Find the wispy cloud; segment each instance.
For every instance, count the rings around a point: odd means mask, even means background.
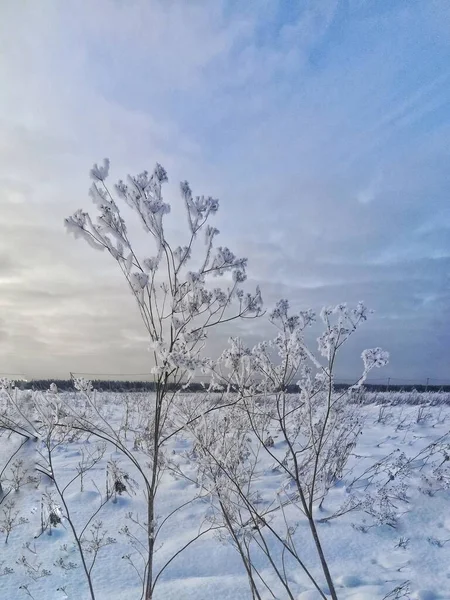
[[[399,377],[447,377],[449,338],[443,334],[450,311],[448,198],[450,187],[449,163],[450,95],[448,3],[444,0],[422,3],[316,0],[304,3],[165,0],[34,2],[5,0],[0,27],[0,205],[2,212],[0,244],[1,371],[66,376],[68,371],[147,372],[149,359],[132,302],[107,256],[96,255],[64,234],[61,220],[79,206],[87,207],[88,170],[92,162],[110,156],[114,177],[151,167],[157,159],[170,171],[169,199],[177,205],[177,181],[188,178],[196,190],[222,198],[219,225],[226,243],[249,256],[251,281],[261,283],[268,304],[284,294],[297,307],[363,299],[378,312],[351,351],[375,344],[390,348],[393,359],[389,374]],[[340,369],[348,375],[357,367],[349,355]],[[175,208],[173,233],[184,229]],[[255,340],[259,330],[245,332]],[[233,332],[224,330],[220,342]]]

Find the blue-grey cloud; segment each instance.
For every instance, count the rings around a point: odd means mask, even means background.
[[[446,0],[376,3],[359,0],[312,0],[308,2],[268,2],[132,0],[4,2],[0,29],[0,199],[2,214],[0,243],[1,371],[63,376],[69,371],[148,372],[146,345],[132,301],[109,260],[63,234],[62,219],[79,206],[87,207],[88,171],[91,163],[109,155],[116,178],[162,162],[170,174],[167,196],[175,205],[171,231],[177,236],[184,226],[178,207],[177,181],[188,178],[196,191],[220,197],[222,209],[217,219],[225,242],[249,258],[251,283],[260,283],[268,305],[282,295],[300,308],[364,299],[377,313],[352,342],[339,370],[343,377],[356,374],[361,349],[380,344],[391,351],[392,361],[385,375],[402,378],[448,378],[450,291],[449,135],[450,131],[450,8]],[[252,341],[271,330],[251,322],[242,329]],[[216,339],[215,349],[237,330],[223,330]]]

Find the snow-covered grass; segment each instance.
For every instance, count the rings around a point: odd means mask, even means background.
[[[333,486],[321,507],[316,509],[320,537],[341,600],[380,600],[386,597],[431,600],[450,598],[450,474],[445,452],[450,442],[450,408],[442,397],[436,403],[429,394],[420,396],[421,402],[400,403],[390,394],[376,393],[376,404],[355,405],[354,409],[364,420],[364,427],[341,479]],[[39,481],[26,479],[35,475],[35,443],[29,440],[19,451],[3,472],[3,496],[0,511],[0,597],[7,599],[32,597],[37,600],[82,599],[90,597],[66,513],[51,481],[42,472]],[[139,483],[139,474],[111,444],[97,450],[98,442],[93,436],[87,440],[69,436],[53,450],[53,465],[61,489],[68,484],[65,496],[72,522],[80,530],[96,510],[101,508],[86,530],[100,519],[99,531],[104,533],[92,573],[97,600],[139,599],[142,593],[138,577],[127,555],[137,555],[124,528],[135,531],[137,515],[144,515],[146,507],[139,489],[133,490],[132,479]],[[220,530],[204,533],[172,561],[162,573],[154,597],[161,600],[251,599],[246,573],[239,556]],[[186,478],[174,476],[166,469],[159,490],[157,523],[161,525],[155,562],[156,572],[184,546],[210,527],[210,502],[196,485],[195,467],[185,457],[192,443],[188,435],[181,433],[169,441],[174,463],[182,464]],[[296,526],[293,539],[304,562],[324,588],[324,580],[305,520],[294,505],[285,504],[286,518]],[[287,560],[286,565],[290,587],[298,600],[315,600],[321,598],[303,572]],[[258,474],[258,488],[262,497],[279,484],[279,474],[267,456],[262,458]],[[264,557],[255,553],[256,567],[274,593],[262,588],[262,598],[286,598]],[[106,393],[100,396],[101,402],[109,407],[109,422],[113,428],[123,421],[124,395]],[[21,442],[19,435],[6,433],[0,438],[0,473]],[[117,464],[126,489],[116,494],[112,488],[111,469]],[[47,521],[51,508],[62,520],[42,533],[42,520]],[[6,544],[6,515],[9,511],[15,521]],[[282,437],[272,430],[275,451],[283,451]],[[76,476],[82,463],[94,463],[84,474],[82,483]],[[338,517],[338,511],[346,512],[349,497],[357,507]],[[150,397],[140,394],[130,400],[152,402]],[[171,520],[163,521],[174,509],[179,509]],[[273,519],[281,518],[283,511],[275,510]],[[86,536],[93,542],[96,531]],[[19,483],[15,492],[12,479]],[[273,553],[280,552],[274,543]]]
[[[409,404],[407,405],[434,406],[438,406],[446,404],[450,405],[450,392],[440,391],[425,391],[421,392],[416,390],[409,390],[373,391],[369,389],[364,389],[360,398],[364,404],[377,404],[400,405]]]

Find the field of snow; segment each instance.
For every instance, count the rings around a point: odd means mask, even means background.
[[[424,395],[409,404],[394,401],[394,395],[377,393],[377,403],[354,407],[364,420],[362,433],[342,479],[336,483],[316,513],[321,540],[341,600],[373,600],[392,599],[439,600],[450,599],[450,474],[447,451],[450,440],[450,408],[447,395]],[[3,489],[0,503],[0,598],[7,600],[18,598],[83,600],[89,596],[79,557],[66,516],[67,509],[78,527],[82,527],[101,504],[107,484],[107,462],[117,460],[129,476],[126,492],[113,494],[95,516],[99,521],[96,539],[103,540],[92,572],[97,600],[140,600],[141,589],[138,577],[127,556],[134,551],[122,527],[132,525],[145,508],[138,486],[133,491],[132,476],[139,485],[138,476],[113,447],[108,446],[105,453],[87,472],[82,483],[76,476],[84,456],[95,456],[96,439],[81,442],[68,438],[53,451],[54,468],[62,487],[66,486],[67,507],[59,505],[61,521],[41,534],[41,521],[45,514],[45,494],[54,492],[52,483],[42,473],[38,481],[25,482],[27,476],[33,476],[36,460],[34,444],[27,442],[8,463],[21,441],[17,435],[4,433],[0,439],[0,479]],[[210,531],[201,536],[171,561],[162,573],[155,592],[156,600],[251,600],[246,574],[238,554],[220,531]],[[156,572],[181,548],[211,525],[207,521],[210,499],[200,497],[193,466],[184,458],[192,441],[181,433],[170,441],[173,459],[184,466],[185,479],[165,473],[161,482],[157,519],[161,527],[155,567]],[[324,581],[305,521],[294,505],[287,504],[283,510],[273,511],[275,520],[287,511],[287,518],[296,521],[294,540],[306,565],[323,585]],[[287,561],[286,567],[290,584],[298,600],[315,600],[321,598],[304,574]],[[261,594],[265,600],[286,598],[263,557],[257,555],[258,567],[272,591],[262,588]],[[258,470],[258,485],[262,496],[279,483],[277,472],[267,458],[263,458]],[[110,423],[113,428],[124,405],[121,394],[104,394],[103,401],[110,406]],[[334,519],[341,506],[345,508],[350,494],[361,501],[360,507]],[[8,516],[13,517],[14,525],[5,544]],[[8,492],[21,477],[20,490]],[[163,521],[174,509],[179,509],[171,520]],[[274,449],[280,443],[274,430]]]

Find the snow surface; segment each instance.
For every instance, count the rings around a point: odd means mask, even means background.
[[[426,487],[423,476],[429,466],[420,456],[402,482],[407,486],[404,500],[395,500],[397,518],[394,524],[378,524],[369,516],[361,512],[353,512],[319,525],[319,533],[341,600],[380,600],[407,581],[410,588],[388,598],[408,598],[416,600],[450,600],[450,489],[434,492]],[[27,598],[25,584],[35,600],[80,599],[89,598],[81,567],[65,571],[54,563],[60,558],[80,564],[67,522],[34,539],[40,528],[42,491],[53,486],[42,480],[39,487],[31,484],[9,495],[28,522],[13,529],[7,544],[0,532],[0,574],[7,567],[14,569],[12,573],[0,576],[0,599]],[[426,446],[446,434],[450,428],[450,405],[426,407],[424,418],[417,422],[419,406],[389,406],[380,414],[380,406],[368,405],[354,409],[363,412],[365,425],[343,480],[332,489],[317,515],[317,519],[329,517],[346,499],[349,483],[377,460],[403,452],[409,457],[415,456]],[[251,598],[246,576],[237,552],[211,532],[202,537],[176,558],[162,575],[155,592],[155,600],[245,600]],[[126,522],[126,513],[143,511],[139,494],[129,496],[125,494],[106,504],[99,514],[104,527],[118,542],[103,549],[93,572],[97,600],[139,600],[141,592],[136,574],[122,557],[131,550],[119,530]],[[162,542],[155,559],[157,568],[193,537],[203,525],[207,500],[195,500],[184,507],[162,530]],[[102,461],[89,474],[82,492],[78,480],[68,496],[70,508],[76,521],[80,524],[99,503],[100,496],[93,483],[102,491],[105,486],[105,466],[107,459],[120,457],[111,447]],[[199,493],[194,484],[166,475],[160,488],[159,513],[163,517]],[[81,445],[75,442],[60,446],[55,454],[55,470],[68,482],[75,474],[80,458]],[[308,532],[307,525],[298,512],[299,527],[294,535],[305,562],[322,584],[324,580]],[[320,596],[297,566],[288,575],[299,600],[316,600]],[[18,444],[18,439],[13,435],[0,437],[0,471]],[[40,569],[47,569],[51,574],[34,580],[17,561],[22,556]],[[279,600],[285,597],[262,559],[258,566],[273,586]],[[182,435],[172,441],[173,456],[181,456],[189,443]],[[260,483],[262,494],[273,486],[269,462]],[[19,455],[32,469],[34,457],[25,445]],[[367,478],[362,477],[355,486],[370,492],[372,488]],[[120,408],[120,394],[109,394],[108,402]],[[274,598],[267,592],[263,599]]]

